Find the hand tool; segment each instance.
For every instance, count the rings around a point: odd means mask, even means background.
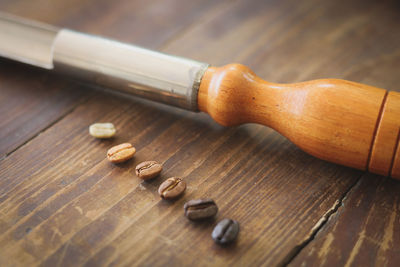
[[[337,79],[323,79],[290,84],[278,84],[265,81],[256,76],[249,68],[239,64],[231,64],[221,67],[211,67],[205,63],[168,55],[127,44],[66,29],[62,29],[0,13],[0,56],[61,73],[67,74],[82,80],[109,88],[193,111],[202,111],[207,113],[216,121],[226,127],[246,123],[259,123],[273,128],[309,154],[324,160],[395,178],[400,179],[400,93],[394,92],[358,83]]]

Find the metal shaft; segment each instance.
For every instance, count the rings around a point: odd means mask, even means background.
[[[204,63],[165,54],[108,39],[64,29],[58,29],[54,27],[5,14],[0,12],[0,56],[48,69],[53,69],[58,72],[65,73],[82,80],[102,86],[182,108],[197,111],[197,94],[201,79],[209,65]]]

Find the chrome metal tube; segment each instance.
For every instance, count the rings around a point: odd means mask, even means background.
[[[48,25],[23,19],[4,13],[0,13],[0,56],[44,68],[49,69],[53,69],[52,52],[53,43],[58,33],[59,29]]]
[[[197,94],[201,79],[208,66],[208,64],[161,53],[103,38],[64,29],[58,30],[49,26],[28,21],[0,13],[0,55],[9,58],[59,72],[68,74],[74,77],[102,86],[182,108],[197,111]]]

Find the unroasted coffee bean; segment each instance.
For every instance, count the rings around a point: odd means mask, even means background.
[[[162,165],[158,163],[155,161],[146,161],[141,163],[136,166],[136,175],[140,178],[144,180],[152,179],[160,174],[162,170]]]
[[[196,200],[191,200],[187,202],[184,206],[185,216],[191,220],[199,220],[214,217],[218,211],[218,208],[215,202],[211,199],[198,199]]]
[[[159,195],[164,199],[168,199],[167,200],[176,198],[183,194],[186,188],[186,183],[182,179],[174,177],[170,178],[169,178],[161,184],[158,190]]]
[[[90,135],[97,138],[109,138],[113,136],[116,132],[116,130],[113,124],[111,123],[96,123],[91,125],[90,124],[89,131]]]
[[[136,149],[129,143],[124,143],[113,147],[108,150],[107,155],[108,160],[113,163],[120,163],[126,161],[130,159],[135,155]]]
[[[212,233],[212,238],[217,244],[224,245],[228,244],[232,242],[237,238],[239,231],[239,224],[237,221],[230,219],[224,219],[218,223],[215,227]]]

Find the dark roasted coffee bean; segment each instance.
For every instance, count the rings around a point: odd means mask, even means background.
[[[164,199],[168,199],[167,200],[176,198],[183,194],[186,188],[186,183],[182,179],[174,177],[170,177],[172,178],[169,178],[161,184],[158,190],[159,195]]]
[[[217,244],[224,245],[228,244],[232,242],[237,238],[239,231],[239,224],[237,221],[230,219],[224,219],[218,223],[215,227],[212,233],[212,238]]]
[[[144,180],[152,179],[160,174],[162,170],[162,165],[158,163],[155,161],[146,161],[141,163],[136,166],[136,175],[140,178]]]
[[[185,216],[191,220],[197,220],[209,218],[215,216],[218,211],[218,208],[215,202],[211,199],[198,199],[196,200],[191,200],[187,202],[184,206]]]

